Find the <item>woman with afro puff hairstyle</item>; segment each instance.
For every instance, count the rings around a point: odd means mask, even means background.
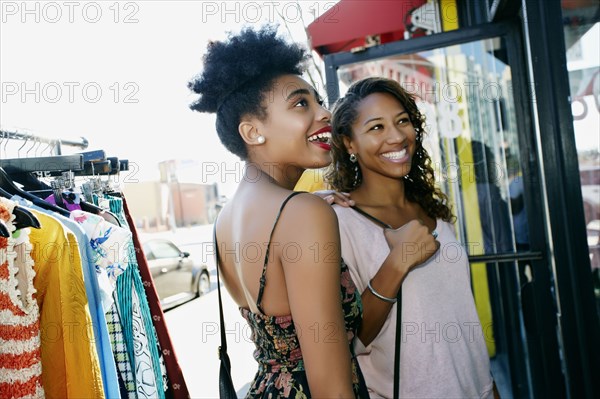
[[[350,191],[356,204],[353,208],[334,207],[339,219],[342,255],[362,296],[364,318],[359,330],[355,349],[372,398],[392,398],[394,393],[395,340],[397,325],[397,306],[401,306],[401,332],[399,371],[399,398],[492,398],[493,382],[490,373],[490,366],[481,325],[476,310],[470,284],[470,272],[467,253],[455,237],[452,214],[445,195],[436,187],[430,158],[423,145],[425,123],[413,97],[394,80],[374,77],[361,80],[350,86],[345,96],[334,104],[332,123],[332,156],[335,167],[327,175],[334,189]]]
[[[247,28],[223,41],[210,43],[204,59],[204,70],[188,86],[201,97],[190,106],[195,111],[216,113],[216,130],[225,147],[246,162],[243,176],[234,196],[223,208],[216,223],[220,270],[225,285],[251,328],[259,368],[246,397],[283,398],[323,397],[332,398],[369,397],[353,351],[352,341],[362,317],[362,305],[347,268],[341,261],[339,235],[335,212],[324,200],[311,194],[292,191],[304,170],[330,165],[330,116],[315,89],[301,78],[307,58],[305,50],[278,37],[275,27],[267,26],[259,30]]]

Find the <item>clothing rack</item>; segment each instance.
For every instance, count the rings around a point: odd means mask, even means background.
[[[25,140],[26,142],[30,140],[40,143],[48,144],[53,146],[56,155],[62,155],[62,145],[81,148],[81,149],[85,149],[88,147],[89,143],[87,139],[81,136],[81,141],[77,141],[49,138],[41,136],[28,133],[15,132],[11,131],[4,130],[0,130],[0,139],[21,140]]]
[[[113,175],[129,170],[129,160],[115,157],[107,157],[105,150],[94,150],[71,155],[59,155],[10,158],[6,159],[0,158],[0,172],[9,174],[8,180],[13,180],[27,187],[28,192],[39,187],[50,188],[46,185],[39,184],[38,179],[42,173],[44,177],[62,177],[67,171],[74,176],[88,176],[95,177]],[[47,143],[53,146],[52,151],[59,147],[57,152],[60,154],[60,144],[65,144],[76,147],[84,148],[88,147],[88,140],[82,137],[80,142],[57,139],[50,139],[29,134],[0,131],[0,153],[2,149],[2,142],[5,138],[7,142],[13,139],[20,140],[34,140],[34,146],[38,143]]]
[[[87,150],[89,141],[81,136],[80,141],[65,140],[0,129],[0,237],[13,239],[0,239],[0,257],[9,261],[0,263],[0,296],[9,300],[0,302],[0,312],[6,320],[7,338],[0,346],[0,357],[10,355],[6,378],[0,378],[0,397],[82,397],[131,398],[143,391],[144,397],[186,399],[190,396],[172,344],[148,263],[125,198],[119,187],[119,180],[107,177],[128,170],[128,160],[110,156],[103,150]],[[43,339],[43,333],[50,326],[59,331],[60,345]],[[58,356],[77,358],[77,364],[51,362]],[[67,324],[80,326],[80,333],[68,335]],[[61,154],[61,145],[77,148],[74,154]],[[42,289],[49,294],[37,297],[33,294]],[[29,307],[26,313],[20,309],[25,303]],[[27,228],[25,235],[18,232]],[[2,254],[20,254],[13,257]]]

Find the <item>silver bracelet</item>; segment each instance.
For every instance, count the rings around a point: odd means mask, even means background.
[[[388,303],[392,303],[392,304],[397,302],[397,298],[391,298],[384,296],[380,294],[372,287],[371,282],[372,281],[368,281],[368,288],[372,294],[381,300],[386,302]]]

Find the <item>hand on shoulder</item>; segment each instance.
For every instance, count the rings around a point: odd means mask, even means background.
[[[321,198],[331,205],[336,204],[345,207],[349,207],[355,205],[355,203],[350,197],[350,193],[340,192],[332,190],[322,190],[311,193]]]

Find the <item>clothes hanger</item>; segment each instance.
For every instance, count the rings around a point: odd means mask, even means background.
[[[120,227],[122,226],[116,215],[109,211],[97,206],[91,202],[85,201],[85,198],[82,194],[79,204],[81,210],[101,216],[103,218],[110,223]],[[93,161],[85,162],[84,172],[88,176],[90,175],[94,177],[98,176],[96,168],[99,167],[100,171],[109,175],[112,161],[108,160],[95,162]],[[58,194],[59,200],[56,200],[57,204],[66,207],[63,200],[67,201],[69,199],[63,197],[59,192]],[[71,177],[69,185],[67,186],[74,187],[74,183]],[[73,177],[78,175],[78,172],[72,173],[70,172]],[[104,151],[98,151],[94,153],[100,152],[103,156]],[[55,189],[54,193],[57,198],[57,192]]]
[[[19,206],[15,206],[12,212],[15,217],[13,222],[16,230],[20,230],[20,229],[29,227],[37,229],[41,229],[41,224],[35,215],[25,208]]]
[[[40,198],[28,192],[23,190],[16,186],[8,174],[0,166],[0,186],[7,195],[2,195],[9,198],[13,195],[17,195],[32,202],[36,205],[47,210],[53,211],[58,213],[66,217],[69,217],[69,212],[66,210],[48,203]]]
[[[34,153],[36,157],[30,157],[0,160],[0,168],[6,167],[10,171],[9,175],[5,169],[4,177],[0,177],[0,187],[5,187],[5,191],[11,194],[15,194],[27,199],[41,207],[61,214],[66,217],[70,217],[70,212],[66,208],[61,191],[55,187],[50,187],[35,177],[32,172],[44,172],[51,176],[61,176],[65,171],[74,172],[74,176],[95,176],[99,174],[117,174],[121,169],[128,170],[128,161],[122,167],[117,157],[107,158],[105,151],[101,150],[83,152],[78,154],[70,155],[61,155],[42,157],[37,157],[37,149]],[[82,210],[99,215],[109,222],[121,227],[119,219],[114,214],[86,201],[81,201],[80,206]],[[39,197],[45,197],[50,194],[54,194],[57,205],[48,203]],[[37,138],[26,152],[26,156],[39,144]],[[17,181],[24,185],[25,190],[17,188],[13,181]],[[27,143],[26,139],[24,144],[19,148],[18,153]],[[36,191],[28,193],[27,189]]]
[[[8,227],[3,220],[0,220],[0,237],[2,237],[7,238],[11,236],[10,232],[8,228]]]
[[[84,206],[91,208],[88,211],[99,215],[105,219],[108,222],[117,226],[122,227],[122,225],[120,221],[114,213],[109,210],[106,210],[93,204],[89,202],[85,202],[85,206],[82,202],[82,209],[85,210]],[[105,192],[104,184],[102,183],[100,175],[97,175],[94,186],[95,186],[94,191],[96,193],[100,192],[104,194]],[[113,160],[108,162],[114,165],[115,159],[118,167],[118,158],[113,158]],[[109,169],[106,173],[107,175],[111,174]]]
[[[81,173],[83,175],[95,174],[95,165],[93,160],[105,157],[104,151],[95,151],[95,152],[65,156],[56,156],[36,158],[20,158],[3,160],[1,164],[7,164],[12,172],[35,172],[42,171],[63,176],[65,171],[77,175]],[[59,213],[65,217],[69,217],[70,213],[63,201],[61,189],[52,186],[48,189],[47,185],[41,182],[39,186],[42,190],[36,190],[35,195],[19,189],[15,186],[11,177],[7,175],[5,183],[9,189],[9,192],[30,200],[35,204],[43,208]],[[94,205],[83,201],[80,203],[81,209],[91,213],[98,214],[106,211]],[[50,204],[38,196],[44,197],[49,194],[54,194],[56,205]],[[106,217],[108,221],[119,226],[121,225],[115,215],[111,214]],[[110,170],[110,161],[100,161],[99,163],[103,166],[103,170]],[[92,160],[84,162],[85,156]],[[28,187],[34,186],[30,179]],[[3,185],[0,178],[0,186]]]
[[[121,223],[114,213],[108,210],[106,210],[88,202],[83,201],[79,204],[84,211],[99,215],[108,222],[119,227],[122,227]]]
[[[16,168],[12,166],[1,166],[10,177],[13,182],[19,183],[25,191],[35,194],[36,190],[51,190],[51,186],[40,180],[38,176],[33,173],[35,172],[23,172]]]
[[[37,157],[37,150],[34,157],[26,158],[10,158],[0,159],[0,165],[10,177],[11,181],[20,183],[23,190],[30,192],[37,190],[51,190],[51,187],[39,179],[35,173],[41,171],[45,173],[67,169],[81,170],[83,167],[82,155],[61,156],[53,155],[52,151],[56,148],[56,143],[48,142],[48,144],[42,152],[50,155]],[[7,139],[5,146],[10,140]]]
[[[26,209],[18,206],[14,206],[12,213],[15,217],[13,224],[17,230],[28,227],[39,228],[42,226],[36,216]],[[13,198],[11,194],[0,187],[0,196],[8,199]],[[3,237],[8,237],[7,235]]]
[[[0,196],[4,197],[5,198],[9,199],[13,196],[11,194],[7,192],[0,186]]]

